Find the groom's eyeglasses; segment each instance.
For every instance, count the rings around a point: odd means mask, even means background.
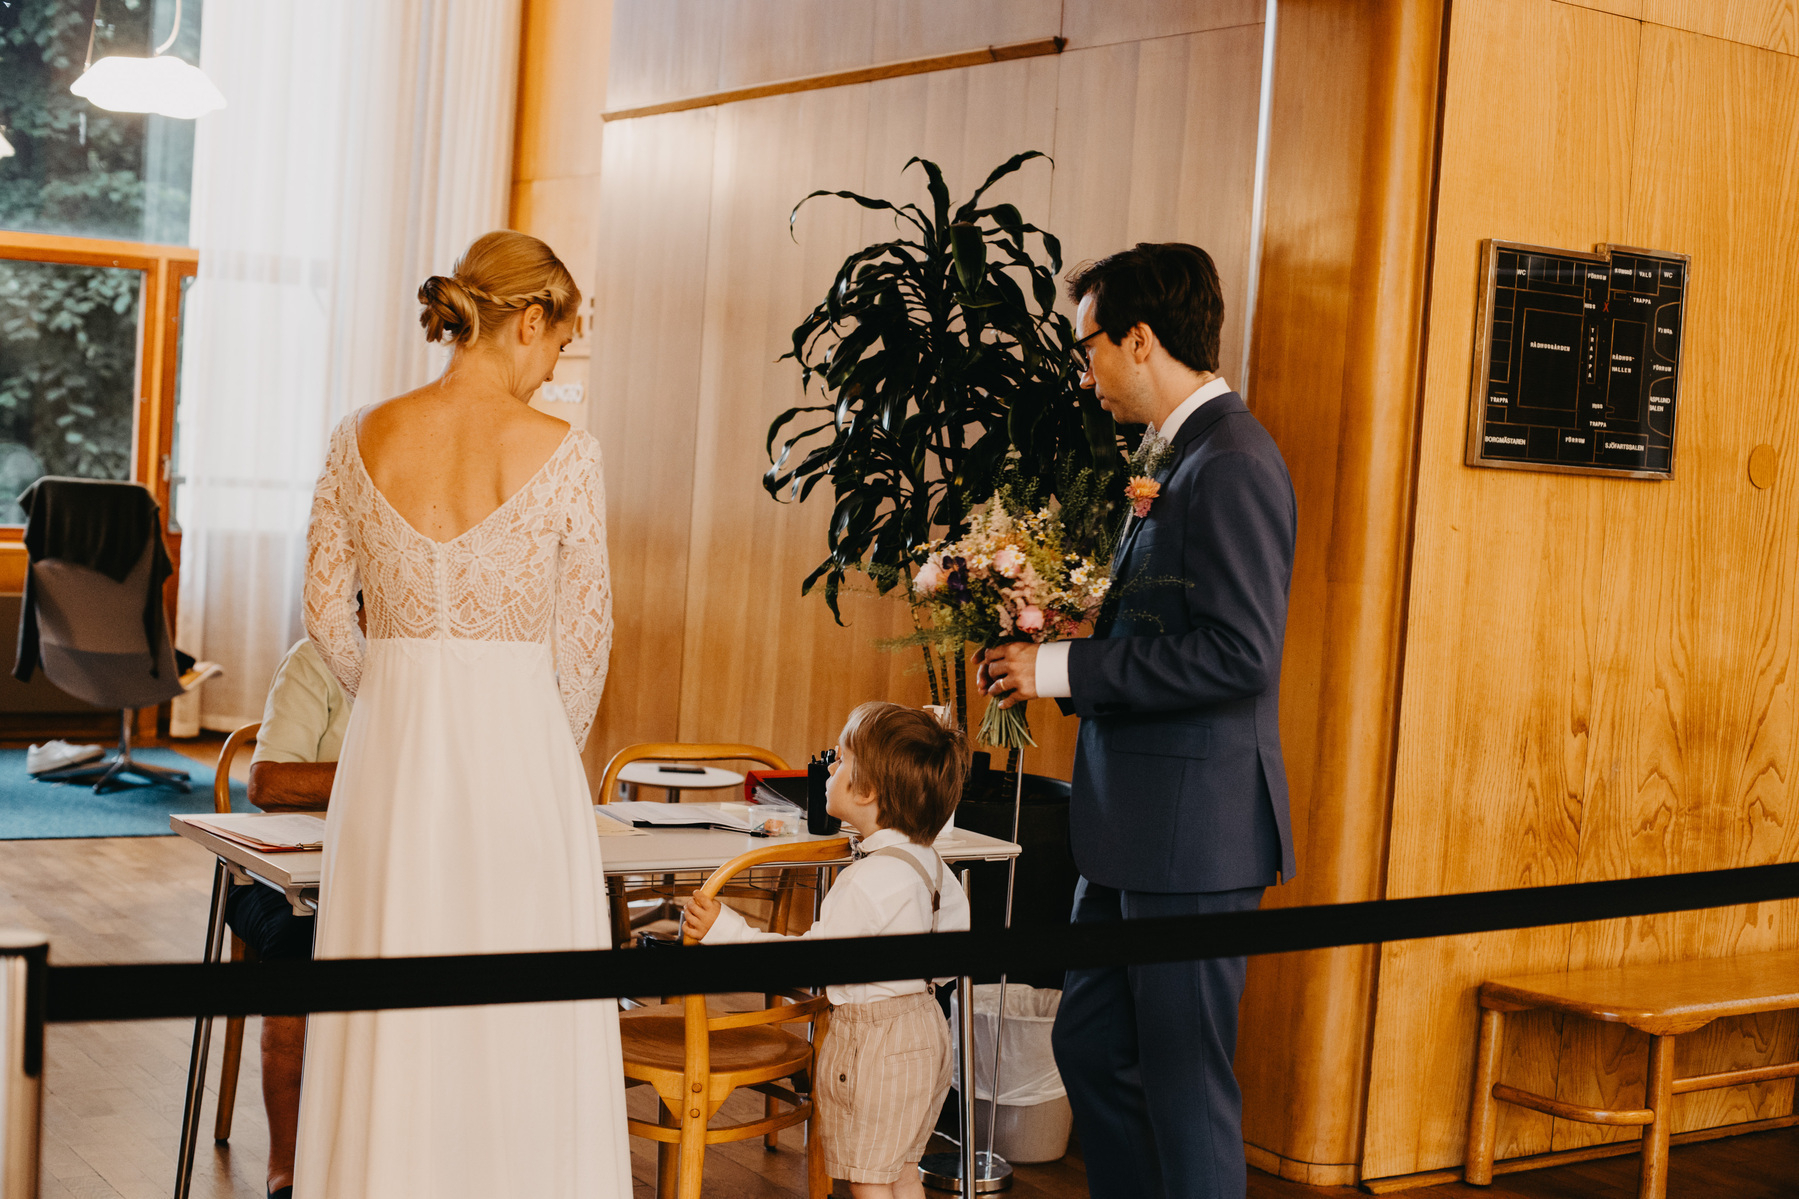
[[[1104,329],[1095,329],[1094,331],[1076,341],[1073,347],[1073,355],[1076,362],[1083,372],[1091,371],[1091,352],[1088,342],[1104,333]]]

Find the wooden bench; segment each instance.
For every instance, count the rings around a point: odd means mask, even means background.
[[[1799,950],[1716,959],[1536,975],[1484,982],[1479,991],[1481,1018],[1465,1172],[1466,1183],[1491,1184],[1499,1102],[1509,1103],[1560,1118],[1602,1125],[1643,1127],[1640,1199],[1662,1199],[1666,1192],[1674,1095],[1799,1076],[1799,1062],[1679,1078],[1674,1075],[1673,1039],[1722,1018],[1799,1008]],[[1651,1036],[1645,1106],[1639,1109],[1600,1109],[1581,1106],[1497,1083],[1505,1013],[1541,1009],[1622,1024]],[[1548,1154],[1532,1164],[1553,1164]]]

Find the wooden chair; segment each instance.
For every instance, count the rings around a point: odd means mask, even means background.
[[[792,990],[771,997],[769,1009],[712,1015],[702,994],[686,996],[680,1005],[636,1009],[619,1016],[626,1086],[648,1084],[660,1100],[657,1122],[629,1119],[630,1133],[659,1142],[658,1199],[700,1199],[706,1145],[764,1137],[771,1148],[778,1130],[806,1122],[808,1199],[828,1199],[831,1189],[813,1119],[811,1072],[817,1051],[828,1032],[829,1002],[825,995]],[[841,859],[848,853],[848,837],[763,847],[738,856],[714,871],[697,892],[716,897],[731,877],[769,861],[823,862]],[[715,1128],[707,1124],[734,1090],[748,1087],[768,1097],[763,1119]],[[773,1025],[810,1022],[812,1040]],[[775,1112],[776,1101],[787,1106],[785,1112]]]
[[[215,1122],[215,1141],[222,1143],[228,1141],[232,1126],[245,1029],[245,1016],[227,1017],[225,1038],[222,1053],[218,1104]],[[231,733],[222,748],[215,768],[213,793],[216,813],[231,813],[230,768],[237,753],[255,740],[260,730],[260,722],[243,725]],[[230,961],[242,961],[253,952],[232,932],[230,936]]]
[[[701,762],[748,761],[763,764],[774,770],[788,770],[785,760],[770,750],[746,744],[710,743],[637,743],[621,749],[608,761],[596,800],[600,804],[615,802],[621,771],[635,761]],[[790,927],[793,911],[801,893],[800,871],[782,870],[773,889],[747,883],[734,885],[722,893],[729,898],[766,900],[772,904],[769,929],[784,933]],[[631,933],[629,906],[632,900],[651,898],[673,900],[686,889],[676,888],[673,875],[664,875],[661,885],[628,889],[621,878],[609,879],[614,946],[629,944]]]

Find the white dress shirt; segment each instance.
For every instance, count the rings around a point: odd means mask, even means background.
[[[843,869],[823,901],[820,916],[801,939],[825,939],[924,933],[932,931],[931,895],[916,871],[889,856],[869,856]],[[918,860],[927,873],[940,872],[940,903],[937,932],[966,931],[970,928],[969,904],[956,876],[929,848],[916,845],[900,832],[884,828],[861,840],[861,849],[866,853],[896,845]],[[924,979],[827,986],[827,994],[833,1004],[866,1003],[925,991]],[[753,928],[731,908],[724,906],[701,944],[793,939]]]
[[[1048,698],[1064,698],[1072,695],[1068,673],[1069,641],[1042,644],[1036,657],[1035,675],[1037,695]],[[1197,389],[1176,407],[1155,430],[1160,437],[1172,442],[1184,422],[1207,401],[1232,390],[1229,384],[1221,377],[1215,377]]]

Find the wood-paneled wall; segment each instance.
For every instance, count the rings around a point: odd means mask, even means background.
[[[837,628],[819,597],[800,598],[798,582],[823,554],[828,503],[777,505],[760,487],[768,420],[800,399],[797,368],[775,360],[848,251],[890,234],[890,225],[846,202],[814,201],[788,234],[789,209],[814,187],[922,199],[922,176],[899,170],[914,153],[938,161],[961,194],[1012,152],[1041,148],[1056,164],[1032,164],[996,192],[1060,235],[1070,263],[1142,240],[1191,240],[1212,249],[1227,285],[1226,375],[1237,381],[1246,290],[1262,27],[1258,0],[1183,4],[1028,3],[967,5],[949,0],[862,1],[620,0],[613,6],[606,109],[623,109],[746,84],[1056,35],[1069,38],[1066,53],[606,124],[593,212],[595,321],[586,421],[606,447],[617,630],[608,689],[587,754],[591,765],[636,739],[745,739],[797,758],[831,743],[848,708],[869,697],[923,702],[926,686],[911,657],[882,654],[873,643],[907,624],[897,602],[855,596],[844,605],[850,628]],[[1067,777],[1075,724],[1041,703],[1031,713],[1042,746],[1027,755],[1026,768]],[[542,29],[584,14],[543,0]],[[590,96],[583,92],[584,134],[599,132]],[[546,82],[539,103],[568,99]],[[521,228],[551,226],[521,210]]]
[[[899,165],[914,153],[941,161],[958,191],[1016,149],[1053,152],[1006,185],[1006,196],[1061,235],[1073,261],[1143,239],[1191,239],[1214,251],[1229,290],[1225,364],[1287,456],[1301,514],[1281,713],[1301,871],[1270,903],[1323,902],[1640,874],[1794,858],[1790,686],[1799,559],[1791,469],[1765,491],[1748,486],[1743,459],[1757,443],[1797,453],[1785,401],[1793,347],[1789,244],[1799,237],[1799,32],[1784,0],[1387,0],[1361,5],[1295,0],[1281,4],[1253,379],[1239,377],[1263,6],[1252,1],[1170,3],[743,0],[529,0],[520,128],[518,222],[568,250],[597,300],[586,421],[606,446],[619,634],[589,762],[632,740],[673,737],[757,740],[795,758],[828,743],[848,706],[867,697],[922,699],[922,679],[871,644],[905,618],[885,600],[851,599],[846,630],[796,587],[822,550],[823,505],[777,506],[759,488],[767,420],[798,399],[797,371],[774,360],[843,255],[884,232],[880,220],[846,204],[813,203],[786,237],[788,207],[814,186],[916,196]],[[1723,953],[1799,943],[1792,904],[1254,961],[1238,1058],[1251,1160],[1313,1183],[1385,1177],[1460,1163],[1479,978],[1537,969]],[[1479,241],[1487,236],[1582,248],[1607,240],[1693,254],[1677,480],[1657,483],[1487,471],[1461,465]],[[740,85],[1058,34],[1064,54],[612,123],[601,134],[598,113]],[[1641,1090],[1640,1048],[1627,1037],[1521,1019],[1508,1053],[1509,1079],[1587,1101]],[[1774,1060],[1799,1052],[1799,1022],[1783,1018],[1725,1026],[1685,1049],[1690,1064]],[[1687,1128],[1790,1110],[1792,1083],[1683,1098]],[[1596,1130],[1509,1111],[1500,1148],[1508,1156],[1600,1140]],[[1035,770],[1067,772],[1074,726],[1040,704]],[[610,77],[595,85],[596,52],[610,43]]]
[[[1799,301],[1792,251],[1799,238],[1799,77],[1790,4],[1655,1],[1579,5],[1546,0],[1458,0],[1448,41],[1427,374],[1422,393],[1414,540],[1386,893],[1395,896],[1643,875],[1795,859],[1794,610],[1799,574],[1790,395]],[[1676,479],[1668,483],[1469,469],[1462,465],[1479,248],[1486,236],[1582,249],[1603,241],[1691,253]],[[1799,907],[1776,905],[1385,946],[1381,955],[1362,1174],[1382,1178],[1461,1163],[1479,979],[1526,971],[1725,955],[1799,944]],[[1635,1035],[1539,1018],[1513,1022],[1505,1080],[1582,1103],[1641,1103],[1644,1043]],[[1681,1073],[1791,1059],[1799,1048],[1799,1024],[1789,1016],[1723,1024],[1683,1045]],[[1682,1097],[1676,1128],[1708,1127],[1792,1111],[1791,1082]],[[1502,1156],[1567,1149],[1616,1135],[1506,1108],[1499,1137]],[[1771,489],[1750,486],[1745,459],[1765,442],[1784,460]]]

